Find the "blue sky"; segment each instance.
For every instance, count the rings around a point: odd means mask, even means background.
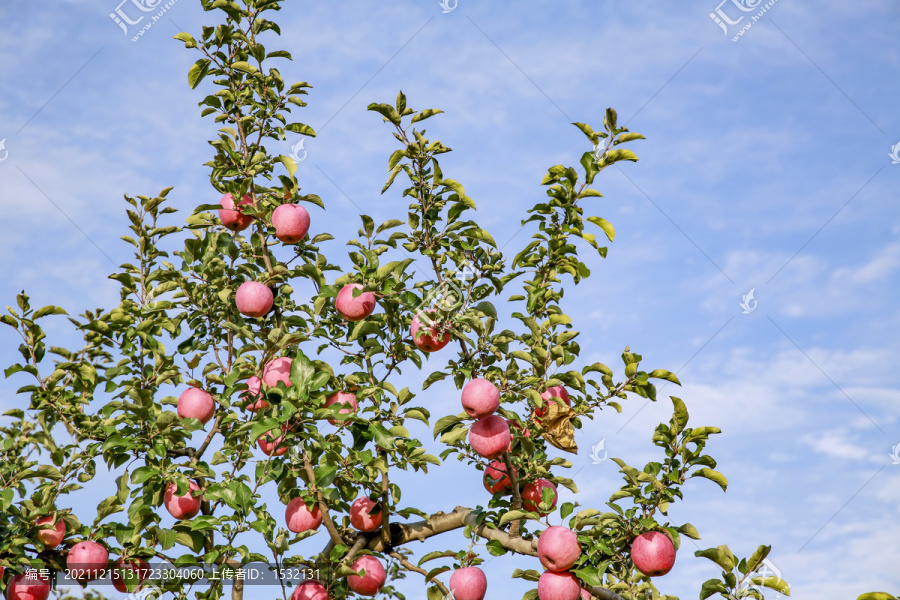
[[[617,368],[625,345],[644,355],[644,366],[678,371],[684,389],[665,388],[686,400],[694,423],[723,428],[709,447],[731,484],[727,495],[704,481],[691,482],[670,516],[699,528],[702,548],[726,543],[743,556],[763,542],[775,545],[771,558],[798,597],[848,598],[873,589],[900,593],[900,522],[895,518],[900,472],[889,454],[900,441],[898,409],[900,222],[896,205],[900,168],[888,155],[900,138],[900,48],[897,44],[900,3],[883,1],[805,3],[779,0],[735,42],[731,38],[757,13],[714,1],[621,3],[481,2],[462,0],[447,14],[434,2],[289,2],[279,19],[294,62],[281,68],[286,80],[307,80],[315,86],[298,118],[318,131],[299,170],[302,188],[323,198],[327,210],[312,209],[313,231],[330,231],[340,240],[354,237],[361,209],[379,221],[405,214],[406,203],[395,193],[379,196],[394,140],[378,116],[364,110],[370,102],[391,102],[401,88],[414,109],[441,108],[447,113],[428,122],[428,132],[455,150],[442,161],[444,173],[464,183],[484,225],[508,254],[528,241],[517,216],[543,196],[539,183],[548,166],[576,163],[589,146],[571,121],[600,125],[605,107],[617,108],[621,121],[648,138],[633,145],[642,161],[605,172],[597,186],[605,195],[587,210],[612,222],[618,234],[606,261],[591,259],[592,279],[566,292],[565,305],[580,331],[584,364],[600,360]],[[179,0],[134,43],[109,17],[117,2],[66,1],[0,5],[0,135],[9,154],[0,165],[2,215],[0,305],[15,303],[15,293],[26,288],[36,305],[61,304],[72,313],[116,303],[119,293],[107,273],[128,258],[122,195],[151,194],[174,185],[170,198],[183,217],[197,204],[217,201],[205,168],[215,124],[198,116],[202,90],[189,91],[185,73],[196,57],[171,37],[180,30],[196,33],[206,17],[193,0]],[[581,452],[574,460],[582,506],[600,506],[619,485],[614,463],[591,464],[590,448],[602,440],[610,454],[637,466],[656,457],[649,440],[655,423],[669,418],[670,403],[633,400],[620,415],[606,411],[577,434]],[[486,502],[477,472],[450,462],[440,472],[459,498],[433,498],[423,480],[411,476],[409,496],[430,511]],[[659,582],[662,591],[690,599],[716,570],[686,539],[673,572]],[[488,563],[489,593],[525,591],[520,581],[506,579],[514,567],[536,568],[536,559],[503,557]],[[458,391],[437,385],[422,396],[435,416],[458,412]],[[0,408],[20,406],[18,377],[0,382]],[[76,344],[61,317],[48,328],[54,345]],[[15,362],[16,337],[0,330],[0,359]],[[709,17],[718,8],[731,20],[746,16],[726,34]],[[424,598],[420,580],[410,577],[402,586],[410,598]],[[747,315],[738,304],[752,288],[758,305]],[[269,150],[289,153],[293,139]]]

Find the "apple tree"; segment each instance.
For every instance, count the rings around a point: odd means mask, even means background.
[[[641,355],[626,347],[618,373],[604,363],[584,364],[573,319],[564,313],[564,287],[582,284],[592,275],[579,253],[606,254],[614,226],[594,213],[597,175],[613,164],[639,160],[629,146],[644,137],[621,126],[608,108],[597,128],[575,122],[592,147],[575,166],[552,165],[540,181],[547,194],[522,217],[533,237],[514,253],[503,255],[491,235],[472,218],[476,206],[461,183],[443,173],[438,157],[451,149],[426,135],[423,123],[442,111],[412,109],[402,91],[393,102],[368,106],[392,138],[384,202],[408,202],[406,217],[377,223],[369,216],[335,235],[319,230],[308,209],[326,207],[320,196],[299,190],[295,160],[270,150],[293,135],[314,136],[313,128],[294,119],[311,85],[285,82],[274,63],[292,59],[288,51],[271,49],[281,30],[272,18],[281,0],[200,0],[218,24],[175,36],[199,56],[187,75],[189,85],[215,87],[199,104],[220,128],[211,142],[210,194],[178,225],[166,189],[154,196],[125,197],[132,260],[109,276],[120,285],[119,305],[67,318],[85,342],[76,350],[50,346],[41,323],[68,314],[60,306],[32,307],[24,291],[1,319],[20,339],[21,360],[4,373],[22,379],[23,408],[7,411],[0,432],[0,565],[9,600],[47,598],[53,573],[68,573],[85,585],[111,571],[117,589],[133,591],[139,584],[178,598],[242,598],[247,584],[236,573],[253,562],[303,574],[297,579],[277,577],[277,597],[320,600],[373,595],[403,599],[393,582],[406,577],[421,578],[421,597],[482,600],[488,582],[479,566],[487,555],[522,554],[544,567],[509,573],[537,584],[525,597],[545,600],[666,598],[664,580],[683,538],[701,539],[692,524],[669,522],[668,510],[698,478],[726,489],[728,485],[706,448],[717,427],[690,425],[686,402],[671,396],[672,417],[652,433],[659,459],[638,468],[616,458],[623,480],[602,508],[557,502],[559,486],[577,492],[576,482],[565,476],[582,423],[637,397],[657,401],[656,381],[680,382],[671,371],[643,368]],[[485,473],[483,506],[451,506],[433,515],[407,503],[395,476],[409,470],[437,482],[448,459]],[[785,581],[756,574],[770,547],[741,560],[724,546],[696,552],[722,567],[722,577],[703,582],[700,597],[761,598],[762,586],[789,593]],[[199,585],[180,577],[159,577],[150,566],[162,562],[231,574]],[[420,392],[437,387],[461,390],[461,411],[434,415]],[[460,530],[469,543],[417,555],[408,544]],[[66,498],[87,485],[99,495],[95,512],[75,514]],[[401,386],[410,368],[429,372],[419,390]],[[353,235],[345,258],[333,240]],[[280,504],[263,502],[263,491],[276,491]],[[414,276],[414,262],[430,274]]]

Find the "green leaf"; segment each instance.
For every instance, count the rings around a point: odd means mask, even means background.
[[[614,241],[615,235],[615,231],[612,225],[606,220],[600,217],[592,216],[587,218],[587,221],[596,225],[603,231],[611,242]]]
[[[501,516],[499,523],[500,528],[507,523],[515,520],[519,520],[524,518],[528,518],[529,514],[527,511],[521,510],[510,510]]]
[[[194,38],[188,33],[184,32],[180,32],[173,38],[184,42],[186,48],[194,48],[198,46]]]
[[[205,58],[197,61],[190,69],[188,75],[188,81],[191,89],[195,89],[208,73],[210,62],[210,60]]]
[[[445,111],[438,109],[426,109],[413,116],[410,123],[415,123],[429,118],[435,115],[443,113]]]
[[[716,563],[719,567],[728,572],[732,571],[735,565],[735,561],[733,555],[727,546],[721,545],[719,547],[695,551],[695,556],[700,557],[704,557]]]
[[[872,592],[860,595],[856,600],[899,600],[894,596],[884,592]]]
[[[709,579],[702,585],[700,593],[700,600],[704,600],[714,594],[719,593],[726,595],[728,594],[729,590],[721,580],[717,579]]]
[[[368,428],[374,438],[376,445],[386,449],[390,449],[394,447],[394,438],[390,433],[383,425],[376,423],[370,423]]]
[[[754,572],[771,551],[771,546],[760,545],[747,561],[746,568],[747,566],[747,573]]]
[[[248,73],[254,73],[259,72],[257,68],[251,64],[245,61],[237,61],[231,64],[231,66],[233,69]]]
[[[298,356],[292,360],[291,366],[290,381],[302,390],[308,390],[313,377],[315,373],[315,369],[310,360],[303,353],[298,353]]]
[[[693,473],[692,477],[701,477],[709,479],[717,484],[726,492],[728,483],[726,477],[721,473],[712,469],[704,468]]]
[[[451,426],[461,421],[459,417],[452,415],[450,416],[445,416],[438,420],[434,427],[434,437],[437,438],[440,433],[447,429]]]
[[[489,552],[493,556],[501,556],[506,554],[507,550],[500,541],[495,539],[487,542],[486,546]]]
[[[68,314],[63,308],[55,306],[49,305],[41,308],[37,310],[32,318],[36,320],[48,315],[66,315]]]
[[[760,585],[777,591],[787,596],[790,596],[790,587],[788,583],[777,577],[773,577],[753,577],[750,581],[751,585]]]
[[[676,397],[670,396],[674,406],[672,434],[675,435],[683,431],[687,424],[689,419],[689,415],[686,406],[682,400]]]
[[[648,376],[649,378],[662,379],[676,384],[680,386],[681,384],[679,380],[675,374],[663,369],[658,369],[651,372]]]
[[[283,155],[279,155],[279,160],[283,165],[289,174],[290,177],[294,177],[297,170],[297,162],[291,157]]]

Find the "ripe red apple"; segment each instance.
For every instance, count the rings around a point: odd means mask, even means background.
[[[593,597],[590,592],[589,592],[585,589],[582,588],[581,593],[581,599],[584,600],[593,600]]]
[[[666,534],[656,531],[651,531],[642,534],[633,541],[631,551],[631,557],[635,566],[640,572],[649,577],[653,577],[665,575],[672,569],[676,556],[676,552],[673,542]]]
[[[259,282],[253,281],[248,281],[241,284],[236,292],[235,299],[236,306],[239,312],[244,315],[250,317],[260,318],[266,315],[271,309],[274,303],[274,295],[271,289],[267,286]]]
[[[411,329],[411,334],[415,345],[419,349],[425,352],[433,352],[443,349],[451,340],[451,336],[449,332],[445,332],[442,338],[438,339],[439,333],[432,323],[424,324],[418,313],[412,320]],[[431,310],[426,313],[432,313],[435,311]]]
[[[511,436],[509,425],[505,419],[496,415],[491,415],[478,421],[471,426],[469,434],[469,442],[474,451],[483,457],[491,459],[501,456],[509,446]]]
[[[336,404],[343,406],[338,412],[340,414],[349,414],[356,413],[358,409],[358,404],[355,394],[346,392],[337,392],[327,398],[325,406],[326,408]],[[334,419],[328,419],[329,423],[333,425],[337,425],[338,421]]]
[[[297,204],[284,204],[276,208],[273,212],[271,220],[272,224],[275,228],[275,235],[281,242],[292,244],[299,242],[306,236],[310,225],[310,216],[308,212],[304,207]]]
[[[544,568],[550,571],[566,571],[574,565],[580,556],[582,551],[575,532],[567,527],[559,526],[551,526],[544,530],[539,537],[537,550],[539,559]]]
[[[542,573],[538,582],[538,596],[539,600],[579,600],[581,593],[581,587],[578,581],[573,574],[566,572],[546,571]]]
[[[458,569],[453,572],[449,581],[449,588],[455,600],[483,600],[486,594],[487,584],[487,580],[483,571],[477,567],[472,566]]]
[[[124,558],[119,558],[115,563],[110,575],[114,588],[120,592],[134,592],[140,590],[143,586],[143,582],[150,576],[150,566],[146,561],[139,559],[131,559],[126,561]]]
[[[365,287],[358,283],[352,283],[341,288],[336,297],[335,302],[335,307],[337,311],[345,320],[354,322],[368,318],[373,312],[376,306],[376,300],[375,295],[371,292],[363,292],[354,298],[354,290],[362,289]]]
[[[219,217],[223,225],[230,230],[235,231],[243,231],[252,223],[253,217],[245,214],[235,209],[234,199],[232,193],[227,193],[220,199],[220,204],[223,208],[218,211]],[[252,200],[249,195],[245,195],[238,205],[252,205]]]
[[[535,482],[526,484],[521,492],[521,496],[523,500],[523,509],[528,511],[535,512],[544,517],[555,509],[558,497],[555,484],[543,478],[539,478]],[[542,491],[544,488],[553,490],[553,496],[549,510],[545,512],[540,511],[538,507],[543,501]]]
[[[310,510],[302,498],[293,498],[286,507],[285,517],[288,529],[295,533],[301,533],[308,530],[316,530],[322,523],[323,517],[317,504]]]
[[[465,411],[468,415],[479,419],[491,415],[499,408],[500,398],[500,392],[496,385],[485,379],[479,378],[470,381],[463,387],[461,399],[462,405]]]
[[[351,568],[358,572],[365,570],[364,576],[352,575],[348,577],[348,585],[352,591],[363,596],[374,596],[381,588],[385,582],[386,578],[385,570],[379,560],[373,556],[369,555],[365,555],[358,558],[353,564]]]
[[[377,503],[367,497],[360,497],[351,505],[350,514],[350,521],[352,526],[357,529],[364,532],[370,532],[375,530],[382,525],[383,514],[380,510],[376,513],[372,514],[373,509]]]
[[[66,533],[66,526],[64,521],[60,519],[55,522],[52,516],[48,515],[35,520],[35,524],[38,529],[37,538],[48,548],[56,548],[62,541]],[[51,525],[54,529],[47,529],[42,527],[46,525]]]
[[[291,600],[329,600],[327,590],[322,584],[317,581],[309,580],[305,580],[298,584],[291,597]]]
[[[268,456],[281,456],[287,453],[289,448],[284,442],[285,436],[282,434],[276,438],[270,433],[265,433],[258,438],[258,445],[262,452]]]
[[[51,591],[51,583],[48,577],[42,575],[38,572],[31,573],[22,573],[14,576],[9,583],[6,592],[6,596],[7,600],[47,600]]]
[[[497,460],[493,460],[484,472],[483,482],[485,489],[492,494],[501,492],[505,493],[511,490],[511,481],[507,472],[507,468],[504,462]],[[513,473],[518,475],[517,469],[513,466]]]
[[[254,412],[267,408],[269,405],[261,391],[261,379],[256,376],[252,376],[247,381],[248,390],[244,393],[242,397],[250,402],[247,406],[247,410]]]
[[[266,386],[271,387],[277,387],[277,382],[283,381],[286,387],[291,387],[290,375],[292,360],[290,357],[279,357],[268,363],[264,366],[262,379]]]
[[[190,387],[180,395],[178,400],[177,411],[178,416],[182,418],[198,418],[204,425],[212,418],[215,412],[216,405],[211,395],[205,391],[194,387]]]
[[[549,402],[552,402],[551,398],[560,398],[566,405],[571,406],[571,402],[567,390],[562,386],[552,386],[542,393],[541,392],[541,397],[545,404],[542,408],[536,408],[533,415],[537,418],[542,417],[546,412]]]
[[[164,496],[164,504],[169,513],[177,520],[191,519],[199,513],[201,506],[201,495],[194,496],[192,492],[199,491],[199,486],[193,481],[189,481],[189,490],[182,496],[177,496],[177,486],[174,482],[168,486]]]
[[[66,564],[68,570],[73,577],[82,582],[98,579],[104,576],[109,562],[109,554],[106,548],[97,542],[85,541],[74,545],[68,552]]]

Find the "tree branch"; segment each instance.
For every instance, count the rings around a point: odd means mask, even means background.
[[[398,552],[391,552],[389,555],[397,560],[399,564],[408,570],[418,573],[427,577],[428,571],[416,566],[410,562]],[[435,578],[431,580],[441,591],[447,598],[451,597],[449,589],[439,580]]]
[[[318,506],[323,517],[323,521],[332,541],[336,544],[343,544],[344,540],[339,533],[332,519],[323,495],[315,483],[315,473],[310,458],[305,452],[303,458],[305,471],[309,479],[309,484],[316,494]]]

